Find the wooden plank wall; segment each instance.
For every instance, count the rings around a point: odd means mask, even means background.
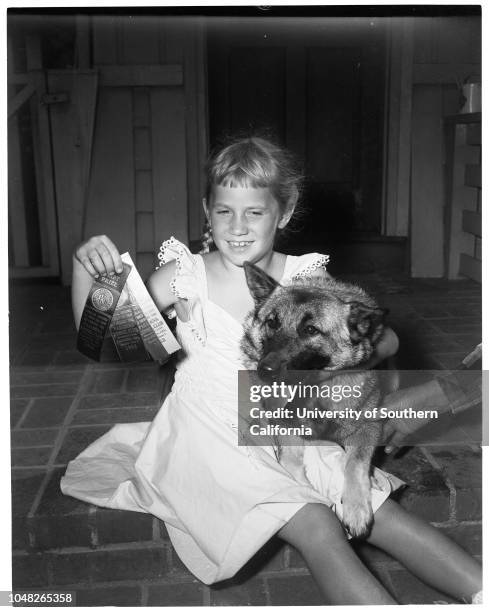
[[[458,278],[461,272],[460,253],[474,254],[476,241],[480,237],[480,233],[475,237],[464,226],[464,216],[471,215],[477,215],[480,210],[480,184],[472,185],[467,182],[467,169],[472,167],[475,163],[480,162],[480,144],[470,143],[467,136],[470,127],[479,127],[478,123],[470,124],[456,123],[458,115],[449,118],[446,122],[446,150],[445,154],[446,182],[446,201],[445,232],[446,250],[445,273],[447,277],[453,279]]]
[[[95,71],[50,70],[48,74],[48,91],[53,92],[65,92],[69,99],[68,103],[53,104],[50,110],[52,145],[55,173],[55,183],[57,210],[57,226],[58,230],[62,280],[64,284],[68,284],[71,277],[71,258],[74,248],[82,239],[84,212],[87,200],[87,189],[90,169],[97,90],[97,82],[98,76]]]
[[[21,145],[18,116],[14,113],[9,120],[9,212],[13,261],[9,271],[14,278],[28,278],[42,276],[57,276],[59,272],[58,241],[55,194],[54,190],[49,113],[47,105],[40,102],[47,89],[46,77],[42,69],[41,37],[33,32],[25,36],[25,65],[12,49],[13,41],[9,38],[9,95],[14,101],[15,83],[35,92],[26,99],[22,108],[17,108],[21,113],[26,111],[30,125],[29,130],[30,142],[24,141]],[[23,167],[21,146],[32,148],[33,166]],[[40,253],[31,254],[32,243],[37,246],[40,242]],[[16,72],[20,69],[27,72]]]
[[[132,94],[129,88],[120,88],[106,90],[99,88],[91,174],[88,192],[88,200],[84,231],[85,237],[101,234],[107,234],[121,250],[129,250],[132,254],[136,254],[134,196],[134,178],[133,127],[131,119],[132,115]]]
[[[411,247],[411,275],[418,277],[441,277],[444,273],[444,239],[443,224],[445,203],[443,165],[444,159],[442,117],[458,112],[459,100],[456,79],[462,79],[470,74],[480,73],[480,47],[481,41],[480,20],[474,17],[417,18],[414,21],[412,135],[411,178],[411,218],[410,225]]]
[[[444,273],[444,219],[445,197],[443,163],[444,157],[443,126],[442,117],[453,113],[453,107],[457,108],[458,94],[453,88],[434,85],[420,85],[414,87],[413,102],[411,183],[411,225],[410,229],[411,263],[411,274],[415,277],[442,277]]]
[[[388,44],[386,102],[384,152],[384,179],[382,233],[389,236],[408,236],[409,232],[411,163],[411,135],[413,48],[413,37],[414,19],[399,18],[390,20],[390,31]]]
[[[470,192],[471,196],[470,204],[462,212],[462,234],[469,243],[467,249],[460,254],[459,273],[482,283],[482,197],[481,190],[482,186],[481,165],[481,142],[480,123],[466,125],[465,141],[467,148],[471,149],[472,156],[475,157],[474,162],[466,165],[464,175],[464,181],[465,191]]]
[[[143,277],[148,276],[157,263],[156,254],[162,241],[172,235],[186,243],[199,238],[202,225],[201,199],[204,189],[201,169],[207,152],[203,39],[202,26],[197,19],[157,17],[96,16],[92,18],[93,64],[101,72],[88,205],[84,231],[85,236],[102,233],[109,235],[121,250],[130,250]]]

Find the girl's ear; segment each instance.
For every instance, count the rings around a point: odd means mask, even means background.
[[[279,229],[285,228],[293,214],[298,200],[299,194],[297,187],[294,187],[293,193],[289,199],[286,209],[281,218],[278,225]]]
[[[280,229],[284,229],[287,225],[294,211],[294,207],[284,212],[278,224],[278,228]]]

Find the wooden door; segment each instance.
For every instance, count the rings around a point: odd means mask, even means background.
[[[201,185],[200,168],[202,153],[201,105],[197,83],[201,47],[199,22],[152,17],[102,16],[91,19],[90,31],[92,68],[82,70],[49,70],[50,93],[67,92],[69,103],[51,105],[51,117],[63,280],[69,280],[72,248],[81,240],[96,234],[108,234],[121,251],[129,250],[142,276],[146,278],[156,267],[159,245],[172,235],[186,243],[199,237],[202,228]]]
[[[382,20],[347,18],[226,19],[214,19],[210,24],[208,54],[210,133],[211,141],[226,133],[264,131],[272,134],[303,160],[307,179],[303,200],[308,214],[301,223],[301,231],[288,239],[299,248],[317,246],[353,235],[379,235],[381,226],[383,117],[386,41],[385,27]]]

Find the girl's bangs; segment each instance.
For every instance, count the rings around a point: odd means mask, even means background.
[[[239,187],[244,188],[264,188],[269,187],[269,183],[262,178],[253,177],[245,173],[237,173],[223,176],[215,183],[221,186],[233,188]]]
[[[225,167],[217,168],[214,177],[215,183],[227,187],[263,188],[270,187],[274,182],[273,173],[270,168],[266,168],[262,164],[255,162],[247,165],[240,164],[226,165]]]

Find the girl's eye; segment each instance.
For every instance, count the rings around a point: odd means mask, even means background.
[[[262,216],[264,214],[263,211],[259,210],[252,210],[251,212],[250,210],[250,215],[253,216]]]
[[[230,210],[223,209],[221,210],[216,211],[216,214],[221,215],[225,215],[230,212],[228,211]]]
[[[277,330],[280,326],[280,322],[277,316],[275,315],[266,319],[265,322],[266,326],[271,330]]]
[[[312,325],[309,325],[304,328],[305,335],[306,334],[310,336],[314,336],[320,334],[320,330],[316,328],[316,327]]]

